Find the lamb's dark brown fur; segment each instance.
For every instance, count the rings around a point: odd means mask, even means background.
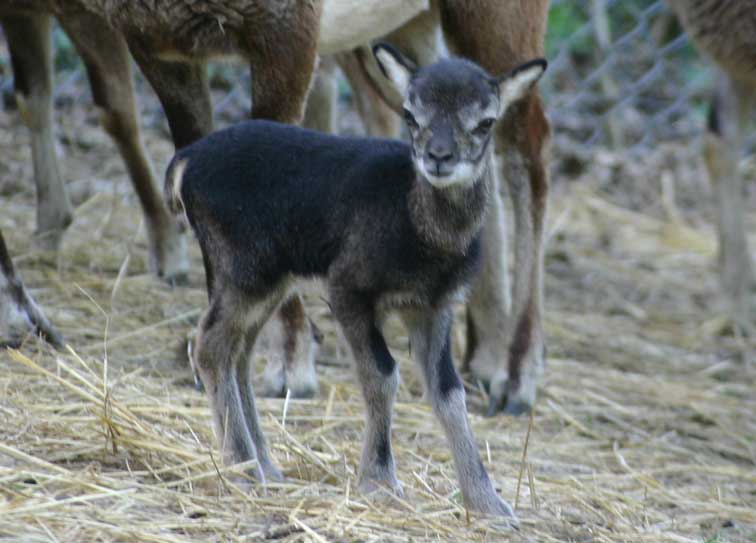
[[[388,79],[403,97],[411,145],[392,140],[338,137],[266,121],[248,121],[205,138],[178,152],[167,172],[164,194],[171,208],[184,213],[199,241],[211,284],[209,308],[198,328],[196,363],[209,396],[216,432],[227,462],[258,461],[252,473],[262,481],[282,476],[271,460],[257,416],[250,379],[250,355],[261,328],[297,278],[319,278],[325,283],[332,310],[352,350],[367,409],[367,427],[360,469],[360,487],[367,492],[382,484],[401,492],[395,473],[390,437],[392,406],[398,383],[398,371],[379,328],[388,311],[397,310],[409,328],[413,353],[424,375],[429,398],[449,440],[466,505],[484,513],[513,516],[511,508],[498,497],[483,466],[466,417],[465,392],[451,359],[450,327],[453,301],[462,293],[479,266],[481,251],[481,232],[491,196],[492,131],[495,120],[526,94],[545,69],[545,60],[532,61],[495,80],[472,62],[453,58],[417,70],[396,50],[379,44],[375,52]]]

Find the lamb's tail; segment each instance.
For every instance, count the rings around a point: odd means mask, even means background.
[[[177,215],[186,213],[182,197],[182,188],[183,178],[189,159],[174,157],[167,169],[165,178],[164,191],[164,199],[169,210],[173,213]]]

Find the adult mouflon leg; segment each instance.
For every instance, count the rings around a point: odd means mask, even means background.
[[[393,407],[399,380],[398,370],[375,320],[375,307],[359,294],[342,289],[331,287],[330,298],[334,315],[341,326],[354,356],[356,372],[362,391],[367,413],[365,433],[359,471],[359,486],[362,491],[368,493],[384,486],[398,493],[402,492],[401,483],[397,480],[391,444],[391,426]]]
[[[263,385],[263,395],[271,397],[280,397],[307,398],[315,396],[318,390],[318,382],[314,361],[319,345],[313,323],[307,317],[299,295],[295,293],[288,298],[268,322],[264,331],[272,347],[269,352],[266,366],[262,377]]]
[[[471,373],[480,381],[490,384],[501,365],[490,364],[501,352],[506,352],[508,345],[508,337],[503,333],[504,325],[508,320],[511,307],[511,295],[508,264],[508,241],[506,229],[507,220],[501,195],[494,191],[490,199],[483,232],[483,251],[480,271],[476,282],[482,287],[486,285],[490,287],[498,284],[499,288],[474,288],[468,301],[467,315],[467,337],[465,357],[462,368],[465,373]],[[486,175],[498,176],[498,172],[492,166]],[[497,180],[489,185],[501,188],[501,180]],[[483,341],[478,341],[478,335],[482,336]]]
[[[442,426],[451,449],[463,497],[467,507],[487,514],[515,517],[511,506],[499,497],[482,463],[467,415],[464,388],[452,362],[450,331],[452,318],[450,309],[405,310],[402,316],[409,330],[412,354],[422,373],[428,398],[434,411]]]
[[[749,315],[752,298],[751,292],[756,285],[746,233],[743,187],[743,178],[738,166],[740,153],[756,98],[752,86],[745,82],[736,81],[725,74],[720,75],[708,133],[704,145],[704,159],[716,197],[718,228],[718,259],[720,280],[733,322],[744,330],[754,332],[754,326],[750,321]]]
[[[543,235],[548,185],[548,174],[544,161],[549,138],[549,127],[537,90],[531,90],[518,104],[514,105],[496,127],[497,153],[501,159],[501,181],[506,183],[512,200],[515,222],[515,262],[511,312],[503,305],[507,297],[501,293],[505,282],[494,274],[484,274],[474,283],[468,308],[478,343],[469,360],[472,368],[488,368],[480,376],[493,375],[490,382],[491,400],[489,412],[494,413],[501,409],[514,414],[529,410],[535,401],[537,378],[542,373],[544,355],[542,317]],[[504,73],[525,59],[542,56],[548,2],[541,0],[513,0],[506,3],[479,2],[474,5],[458,0],[440,1],[442,26],[446,40],[452,50],[478,63],[491,73]],[[504,236],[491,234],[484,235],[487,255],[497,255],[506,248],[491,243]],[[502,328],[508,341],[501,343]],[[480,304],[481,300],[494,300],[497,302]],[[494,226],[489,221],[486,228]]]
[[[67,13],[60,17],[60,22],[82,56],[86,67],[95,104],[100,108],[102,124],[118,147],[126,166],[146,220],[151,269],[159,276],[170,282],[183,282],[189,269],[185,239],[180,230],[178,223],[170,215],[157,188],[156,177],[141,139],[128,49],[121,36],[113,31],[103,19],[87,12],[80,11],[73,13]]]
[[[51,16],[44,14],[25,14],[2,17],[1,22],[9,45],[17,103],[22,120],[30,132],[37,202],[37,215],[35,240],[44,249],[55,250],[59,248],[63,234],[73,219],[73,210],[58,168],[55,149],[53,129],[53,85],[51,31]]]

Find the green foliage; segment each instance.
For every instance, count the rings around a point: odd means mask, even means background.
[[[578,30],[589,21],[587,14],[573,2],[561,2],[550,9],[549,14],[547,32],[545,43],[547,57],[551,58],[556,55],[559,49],[565,41],[571,39]],[[584,54],[591,49],[592,36],[589,32],[585,37],[574,40],[570,47],[571,53]]]

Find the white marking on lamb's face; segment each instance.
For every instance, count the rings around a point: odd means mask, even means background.
[[[438,189],[443,189],[455,186],[460,187],[464,187],[472,185],[477,178],[475,174],[477,169],[475,165],[467,162],[459,163],[455,166],[451,173],[443,176],[437,176],[427,170],[425,160],[421,160],[415,163],[425,179],[434,187]]]

